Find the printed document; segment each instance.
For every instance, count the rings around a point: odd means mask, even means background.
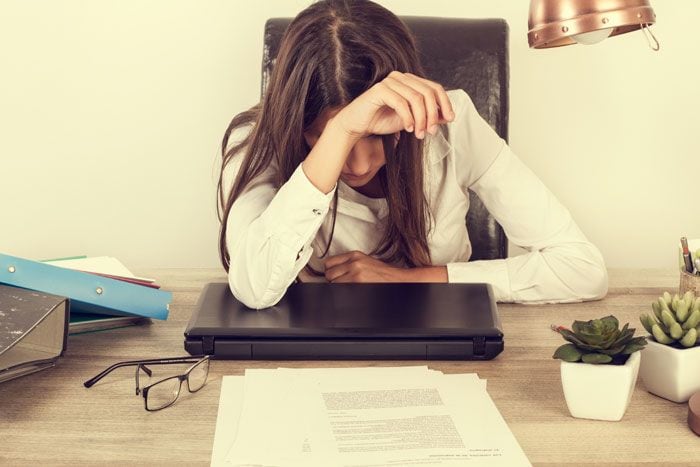
[[[224,377],[211,465],[235,467],[252,466],[337,466],[341,467],[418,466],[530,466],[529,462],[486,391],[486,382],[473,374],[444,374],[424,367],[381,367],[359,368],[247,370],[245,376]]]

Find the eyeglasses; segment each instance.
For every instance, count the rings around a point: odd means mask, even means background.
[[[190,393],[197,392],[205,385],[209,370],[209,355],[189,357],[179,357],[119,362],[109,367],[83,384],[88,389],[101,379],[117,368],[128,366],[136,366],[135,378],[136,382],[136,395],[142,394],[144,400],[144,406],[147,411],[155,411],[163,409],[173,404],[179,396],[183,381],[187,381],[187,388]],[[182,364],[185,363],[194,363],[182,374],[168,377],[151,382],[152,371],[146,365],[175,364]]]

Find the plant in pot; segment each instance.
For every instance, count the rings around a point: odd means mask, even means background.
[[[634,337],[635,329],[626,324],[620,329],[618,320],[614,315],[588,321],[574,321],[571,330],[560,326],[552,326],[552,329],[561,334],[569,343],[562,345],[555,351],[553,358],[561,360],[561,374],[563,390],[568,408],[573,417],[591,419],[616,421],[622,418],[630,402],[639,370],[640,356],[639,352],[646,344],[645,337]]]
[[[662,297],[652,303],[653,315],[641,314],[640,320],[645,329],[649,332],[649,346],[644,349],[640,375],[647,390],[651,393],[678,403],[686,402],[694,392],[700,391],[700,297],[696,297],[694,291],[688,291],[681,297],[677,294],[672,297],[669,292],[665,292]]]

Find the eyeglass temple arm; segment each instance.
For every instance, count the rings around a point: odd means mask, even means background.
[[[157,364],[161,363],[165,364],[170,363],[195,363],[205,356],[193,356],[191,357],[179,357],[158,359],[140,360],[119,362],[109,367],[94,377],[88,380],[83,383],[86,388],[90,388],[92,386],[115,369],[126,366],[140,365],[150,376],[152,371],[145,367],[144,364]]]
[[[83,383],[86,388],[89,388],[114,370],[121,367],[137,365],[141,362],[139,361],[129,361],[125,362],[119,362],[112,365],[98,374],[94,377],[88,380]]]

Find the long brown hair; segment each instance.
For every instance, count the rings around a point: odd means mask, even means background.
[[[227,222],[232,205],[250,183],[273,163],[277,167],[272,181],[278,188],[285,183],[311,150],[302,135],[324,110],[346,105],[394,70],[423,76],[414,39],[403,22],[386,8],[367,0],[320,0],[296,15],[284,34],[268,86],[260,103],[250,109],[235,116],[226,130],[222,143],[222,168],[218,183],[217,211],[220,218],[219,253],[223,265],[227,272],[231,263],[226,241]],[[397,135],[382,136],[386,165],[377,173],[389,206],[387,227],[373,254],[390,263],[400,263],[410,267],[430,265],[430,257],[427,239],[429,212],[423,186],[423,141],[404,131]],[[223,173],[226,167],[239,152],[244,159],[230,192],[224,193]],[[229,136],[235,130],[252,124],[252,129],[243,140],[227,149]],[[335,226],[337,209],[333,208],[333,227]],[[338,196],[336,188],[333,204],[336,208]]]

